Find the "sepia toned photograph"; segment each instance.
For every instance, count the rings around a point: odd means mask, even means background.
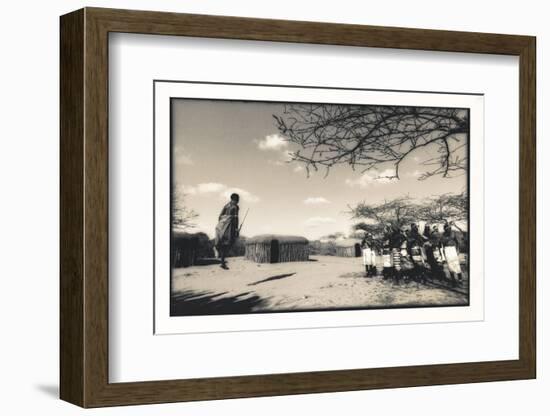
[[[170,147],[171,237],[170,316],[186,316],[428,307],[468,306],[470,299],[469,270],[469,152],[470,109],[457,108],[390,105],[280,102],[185,98],[172,98],[170,102]]]

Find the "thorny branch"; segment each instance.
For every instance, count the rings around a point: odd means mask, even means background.
[[[286,104],[281,114],[273,115],[277,129],[291,143],[297,144],[300,149],[290,154],[292,161],[303,163],[308,171],[313,170],[325,169],[327,176],[331,167],[341,164],[349,164],[354,170],[358,168],[363,172],[372,169],[390,166],[394,172],[386,178],[399,179],[401,163],[413,154],[426,169],[418,178],[422,180],[438,174],[447,178],[457,173],[463,173],[467,167],[465,149],[469,124],[467,111],[463,109],[365,105],[309,104]],[[430,152],[419,152],[423,148]]]

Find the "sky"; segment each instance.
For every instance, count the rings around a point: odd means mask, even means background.
[[[400,167],[400,180],[378,179],[385,171],[355,171],[348,165],[332,167],[327,176],[324,171],[310,172],[309,177],[302,163],[289,161],[288,151],[298,150],[278,132],[272,115],[282,112],[283,104],[277,103],[183,99],[172,100],[172,185],[177,193],[184,196],[185,205],[198,214],[193,231],[202,231],[213,237],[219,213],[233,191],[240,195],[240,220],[249,211],[240,235],[250,237],[262,234],[282,234],[303,236],[312,240],[337,232],[349,233],[352,225],[357,221],[350,218],[349,207],[361,202],[377,203],[406,195],[420,199],[439,194],[462,192],[466,187],[466,175],[450,178],[434,177],[421,181],[416,178],[424,172],[422,152],[426,152],[426,158],[430,157],[430,149],[422,149],[404,161]]]

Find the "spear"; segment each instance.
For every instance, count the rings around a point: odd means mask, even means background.
[[[241,223],[241,224],[238,229],[238,232],[240,236],[240,232],[243,225],[245,221],[249,211],[249,207],[246,212],[242,222]]]

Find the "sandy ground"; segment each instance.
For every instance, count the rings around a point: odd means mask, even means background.
[[[242,257],[230,258],[228,264],[231,270],[222,270],[215,261],[199,266],[175,269],[172,278],[172,315],[184,315],[242,313],[293,310],[308,310],[354,308],[372,308],[406,306],[451,305],[467,305],[468,297],[465,290],[450,290],[446,287],[413,282],[396,285],[379,277],[365,279],[361,258],[347,258],[328,256],[312,256],[309,262],[296,262],[272,264],[259,264],[246,260]]]

